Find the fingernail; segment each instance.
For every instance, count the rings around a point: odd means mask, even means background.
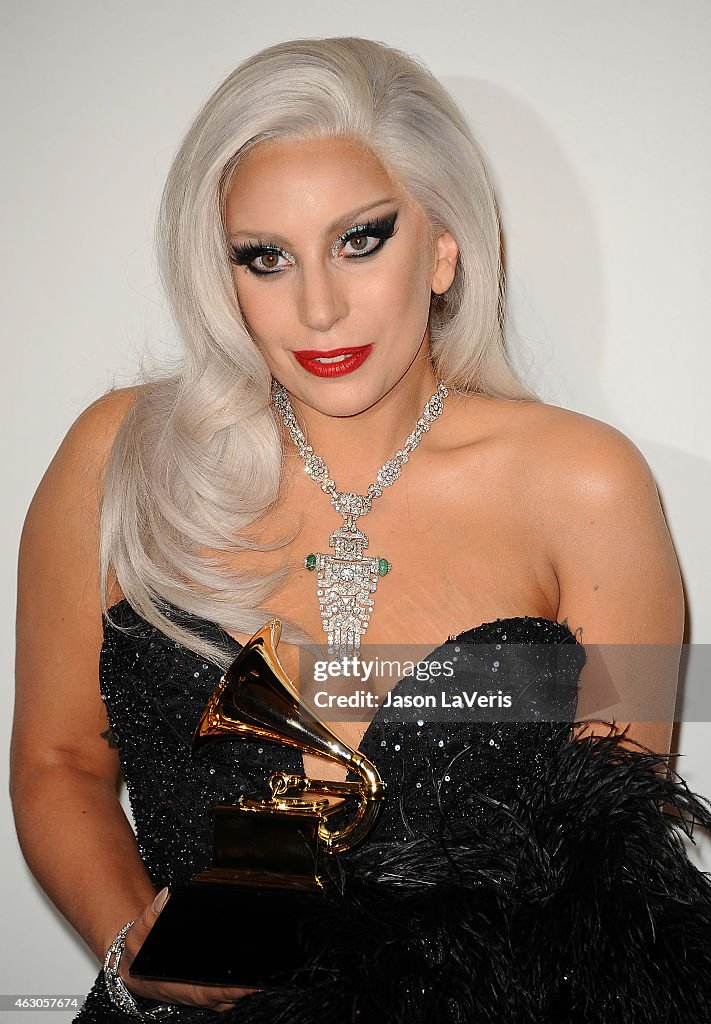
[[[156,896],[152,904],[152,911],[158,915],[165,905],[169,895],[169,891],[168,887],[164,887]]]

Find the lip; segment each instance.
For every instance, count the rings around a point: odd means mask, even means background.
[[[320,357],[332,357],[357,351],[362,348],[373,347],[371,346],[354,346],[353,345],[329,350],[298,350],[294,351],[294,355],[309,359]]]
[[[372,350],[373,344],[361,346],[347,346],[329,350],[302,350],[294,351],[293,354],[301,366],[314,375],[321,377],[332,377],[341,376],[352,372],[362,365]],[[321,357],[331,358],[339,355],[345,355],[350,356],[337,363],[320,363],[315,360]]]

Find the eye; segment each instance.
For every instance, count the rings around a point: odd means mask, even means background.
[[[351,253],[354,255],[360,255],[367,254],[380,247],[383,241],[382,237],[362,233],[350,237],[344,244],[344,252],[346,246],[351,246]]]
[[[290,259],[284,251],[276,247],[264,244],[251,242],[232,246],[229,258],[232,263],[239,266],[246,266],[251,273],[262,275],[266,275],[279,272],[291,265]],[[287,262],[280,263],[280,258]]]
[[[341,246],[346,258],[350,259],[370,256],[382,248],[387,240],[396,233],[396,226],[397,212],[392,215],[350,228],[338,239],[337,247]],[[346,246],[351,246],[350,250],[346,250]]]
[[[260,272],[265,272],[269,273],[282,268],[279,262],[282,257],[280,252],[273,250],[268,250],[256,257],[254,261],[250,261],[250,267]]]

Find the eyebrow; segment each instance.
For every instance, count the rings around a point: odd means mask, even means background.
[[[326,235],[343,231],[365,213],[382,205],[398,201],[398,196],[392,196],[379,199],[366,204],[348,212],[329,224],[325,230]],[[241,229],[232,233],[228,236],[232,239],[239,235],[245,235],[253,237],[266,237],[281,245],[289,247],[289,240],[273,232],[253,231],[246,229]]]

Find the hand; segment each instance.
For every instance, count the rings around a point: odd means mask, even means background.
[[[168,889],[164,889],[158,894],[153,902],[146,906],[127,933],[124,953],[121,957],[119,973],[124,983],[132,994],[165,1003],[176,1003],[205,1008],[219,1012],[230,1009],[239,998],[260,990],[251,988],[222,987],[134,978],[127,972],[135,956],[142,945],[169,897]]]

